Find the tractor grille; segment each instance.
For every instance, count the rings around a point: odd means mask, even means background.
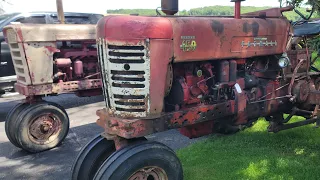
[[[148,107],[149,101],[148,97],[149,91],[150,64],[148,52],[144,45],[136,46],[131,46],[125,45],[125,46],[101,43],[100,42],[99,51],[100,61],[102,69],[104,69],[103,73],[104,89],[104,95],[105,95],[107,104],[113,113],[118,116],[128,118],[145,117],[149,111]]]
[[[23,44],[17,42],[15,30],[9,29],[7,31],[7,37],[9,46],[11,53],[13,63],[17,77],[17,82],[22,84],[27,85],[31,84],[28,67],[24,52]]]
[[[106,105],[106,107],[110,107],[110,101],[109,97],[107,93],[108,92],[107,79],[108,72],[106,66],[109,64],[105,63],[104,64],[106,58],[106,54],[105,41],[102,39],[98,39],[97,43],[98,59],[101,69],[101,76],[102,80],[103,94],[105,99]]]

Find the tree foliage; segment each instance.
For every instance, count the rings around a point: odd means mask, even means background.
[[[304,0],[279,0],[281,6],[286,6],[291,5],[295,7],[299,7],[303,5],[310,5],[314,7],[316,9],[314,9],[318,14],[319,17],[320,15],[320,1],[318,0],[306,0],[308,1]]]
[[[179,15],[203,16],[233,16],[234,14],[234,7],[230,6],[209,6],[207,7],[195,8],[188,10],[183,10],[179,12]],[[156,10],[154,9],[118,9],[116,10],[108,10],[108,13],[113,14],[130,14],[149,15],[157,15]],[[259,7],[247,6],[243,6],[241,11],[244,13],[252,12],[270,8],[272,7]],[[298,20],[300,17],[297,13],[293,12],[288,12],[284,14],[288,19],[293,20]],[[307,15],[306,9],[302,8],[298,8],[300,12],[301,12],[305,15]]]
[[[318,17],[319,19],[320,15],[320,0],[309,0],[306,2],[303,0],[279,0],[281,5],[283,6],[283,2],[286,5],[292,5],[296,7],[299,7],[305,3],[312,6],[314,9],[315,13],[312,18]],[[318,36],[318,37],[310,39],[309,44],[312,48],[313,49],[318,52],[320,51],[320,36]],[[301,10],[298,11],[302,12]]]

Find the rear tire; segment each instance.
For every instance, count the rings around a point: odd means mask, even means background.
[[[179,160],[175,154],[171,149],[164,145],[160,143],[156,142],[144,142],[129,146],[128,146],[116,152],[109,157],[103,164],[97,172],[93,180],[130,180],[139,179],[139,177],[143,177],[148,180],[150,179],[157,180],[183,180],[183,172],[181,164]]]
[[[31,105],[25,109],[19,115],[17,119],[17,123],[15,135],[17,141],[21,146],[21,148],[29,152],[35,153],[51,149],[57,146],[64,140],[68,133],[69,127],[69,119],[67,114],[65,110],[60,106],[54,103],[48,102],[39,102],[41,103]]]

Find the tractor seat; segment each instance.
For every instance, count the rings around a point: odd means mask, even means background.
[[[319,35],[320,33],[320,21],[316,21],[312,22],[306,23],[299,25],[295,26],[294,29],[294,36],[298,37],[305,36],[312,36]]]

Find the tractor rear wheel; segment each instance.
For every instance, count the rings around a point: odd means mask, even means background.
[[[130,145],[119,150],[112,154],[103,164],[97,172],[93,180],[102,180],[106,179],[111,180],[134,180],[138,179],[149,180],[183,180],[183,172],[181,164],[179,160],[173,151],[168,147],[160,143],[156,142],[150,142],[145,142],[139,143],[132,145]]]
[[[51,102],[47,102],[43,101],[35,104],[31,104],[20,113],[17,118],[16,127],[15,137],[17,141],[20,145],[23,150],[34,153],[43,151],[48,150],[57,146],[64,140],[68,133],[69,127],[69,119],[67,114],[65,110],[60,106],[56,104]]]

